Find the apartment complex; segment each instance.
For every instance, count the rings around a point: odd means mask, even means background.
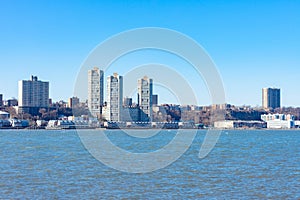
[[[122,118],[122,110],[123,104],[122,106],[123,96],[123,77],[119,75],[116,73],[114,73],[113,76],[108,76],[107,79],[107,94],[106,92],[107,98],[107,104],[105,112],[105,116],[106,120],[111,121],[116,121],[114,122],[121,121],[122,121],[121,116]]]
[[[131,97],[127,97],[123,98],[123,77],[116,73],[112,75],[107,77],[106,84],[106,102],[103,101],[103,84],[104,86],[103,80],[104,72],[95,67],[94,69],[88,71],[88,106],[91,113],[94,117],[96,117],[103,113],[103,117],[110,122],[133,121],[138,121],[143,122],[152,121],[153,103],[158,104],[158,95],[153,95],[153,80],[147,77],[146,76],[138,80],[138,85],[137,104],[133,104],[133,101]]]
[[[31,80],[23,80],[19,81],[19,87],[18,104],[19,108],[18,109],[19,113],[28,113],[33,115],[37,114],[40,108],[48,108],[49,104],[49,82],[45,82],[38,80],[38,76],[31,76]]]
[[[68,107],[71,108],[78,106],[80,103],[80,101],[78,97],[71,97],[70,99],[69,97],[68,103]]]
[[[152,106],[153,106],[152,102],[153,90],[153,80],[146,76],[138,80],[138,104],[142,112],[141,113],[140,120],[143,121],[151,121],[152,119]]]
[[[276,113],[278,114],[267,114],[261,115],[261,120],[267,122],[267,128],[276,129],[286,129],[293,128],[295,125],[295,118],[293,115],[287,114],[289,115],[284,114],[280,114]]]
[[[276,108],[280,108],[281,105],[280,100],[280,89],[276,88],[263,88],[262,91],[262,105],[264,109],[270,108],[274,109]]]
[[[102,114],[102,108],[104,101],[104,93],[103,95],[104,87],[104,73],[102,70],[98,70],[100,69],[96,67],[93,69],[88,71],[88,106],[91,113],[94,117],[96,117]]]

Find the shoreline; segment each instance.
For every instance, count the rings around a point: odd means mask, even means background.
[[[209,128],[205,129],[187,128],[162,128],[163,129],[157,128],[55,128],[51,129],[41,128],[29,128],[9,127],[0,127],[0,131],[3,130],[25,130],[30,131],[34,130],[43,131],[48,131],[67,130],[137,130],[141,131],[154,130],[193,130],[200,131],[198,130],[205,131],[211,130],[228,131],[300,131],[300,128],[280,129],[270,129],[266,128],[262,129],[246,128],[241,128],[225,129]]]

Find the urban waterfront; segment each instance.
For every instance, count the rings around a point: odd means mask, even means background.
[[[198,130],[197,135],[188,151],[174,163],[163,169],[143,174],[134,174],[121,172],[107,167],[92,157],[82,144],[78,135],[75,130],[0,130],[0,161],[1,159],[0,170],[1,188],[0,195],[1,199],[19,198],[48,199],[82,198],[87,199],[100,199],[115,198],[130,199],[134,198],[159,199],[213,198],[220,199],[300,199],[300,175],[300,131],[294,130],[229,130],[223,131],[218,142],[211,153],[203,159],[198,159],[199,150],[205,136],[206,130]],[[130,137],[121,130],[109,130],[105,132],[111,141],[121,148],[134,152],[145,152],[157,150],[171,141],[176,133],[176,130],[163,130],[151,138],[146,139]],[[150,130],[140,130],[135,133],[144,134]]]

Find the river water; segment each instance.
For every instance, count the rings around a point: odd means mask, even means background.
[[[154,172],[133,174],[119,171],[106,166],[96,159],[85,149],[76,131],[72,130],[68,131],[24,130],[0,130],[0,199],[129,199],[198,199],[202,198],[225,199],[300,199],[300,131],[292,130],[239,130],[223,131],[217,144],[207,157],[199,160],[198,153],[206,132],[202,130],[198,132],[190,148],[176,161],[170,165]],[[105,132],[115,145],[132,152],[144,152],[156,150],[167,144],[174,138],[176,131],[162,131],[158,134],[149,138],[134,138],[119,130],[113,130]],[[148,130],[135,130],[135,134],[143,134]]]

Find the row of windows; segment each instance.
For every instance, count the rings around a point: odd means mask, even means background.
[[[142,99],[142,102],[149,102],[149,99]]]
[[[96,93],[94,92],[98,93],[101,91],[99,90],[91,90],[91,93]]]
[[[144,91],[146,90],[142,90],[142,93],[144,93],[148,94],[149,92],[149,90]]]

